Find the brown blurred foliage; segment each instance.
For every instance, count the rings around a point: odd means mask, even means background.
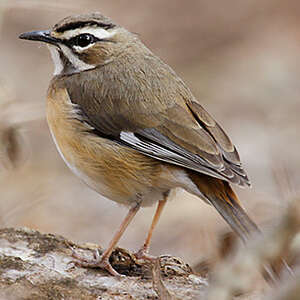
[[[1,0],[0,5],[0,163],[0,226],[26,226],[46,232],[58,233],[79,241],[97,242],[105,246],[125,213],[125,209],[101,197],[81,183],[64,165],[57,152],[48,132],[44,111],[46,91],[53,69],[47,47],[19,40],[18,35],[23,32],[48,28],[67,15],[91,11],[100,11],[130,30],[139,34],[148,47],[174,68],[188,85],[207,110],[221,123],[237,146],[253,185],[253,189],[237,191],[249,214],[264,228],[272,225],[285,209],[290,198],[299,194],[300,178],[300,117],[299,85],[300,71],[300,2],[295,0],[280,1],[276,0],[213,1],[203,0],[184,2],[179,0],[167,1],[139,1],[77,0],[48,1],[42,0]],[[214,210],[188,194],[179,191],[167,206],[153,239],[152,254],[169,253],[183,258],[192,265],[208,257],[215,259],[218,255],[217,246],[220,234],[229,230]],[[142,242],[152,218],[153,209],[144,209],[135,219],[121,241],[122,246],[132,249],[138,248]]]

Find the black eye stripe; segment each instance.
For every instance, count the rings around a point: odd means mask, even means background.
[[[105,38],[102,39],[98,38],[91,34],[87,33],[82,33],[84,34],[80,34],[70,39],[64,39],[60,40],[60,42],[72,49],[74,46],[78,46],[83,48],[91,44],[93,44],[97,42],[103,42],[116,43],[116,41],[111,39]],[[89,42],[86,42],[86,44],[82,43],[81,45],[80,38],[81,40],[83,36],[88,36],[91,38]]]

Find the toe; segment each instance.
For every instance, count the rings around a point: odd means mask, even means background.
[[[142,248],[143,249],[141,249],[136,253],[133,255],[137,258],[135,259],[142,259],[150,261],[152,261],[156,260],[156,257],[149,254],[146,250]]]
[[[99,267],[102,269],[104,269],[112,275],[120,278],[126,277],[126,276],[119,273],[114,269],[108,260],[104,260],[99,263]]]
[[[111,265],[107,257],[101,257],[98,250],[95,251],[92,259],[87,258],[78,254],[73,248],[72,250],[72,257],[74,258],[73,263],[74,263],[78,266],[86,268],[98,268],[103,269],[110,273],[112,275],[121,278],[121,277],[125,277],[125,275],[119,274]]]

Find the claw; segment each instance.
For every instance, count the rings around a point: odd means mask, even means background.
[[[158,258],[154,256],[149,254],[148,251],[148,249],[145,249],[144,247],[142,248],[137,252],[133,255],[137,258],[135,259],[142,259],[147,260],[153,262]]]
[[[98,249],[94,251],[92,259],[89,259],[80,255],[73,249],[72,250],[72,257],[76,259],[75,260],[74,263],[79,266],[81,267],[88,268],[98,268],[103,269],[107,271],[112,275],[118,277],[125,277],[125,275],[123,275],[114,270],[109,261],[106,257],[104,257],[100,256]]]

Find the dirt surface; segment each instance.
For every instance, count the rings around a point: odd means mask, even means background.
[[[24,229],[0,229],[0,295],[1,299],[12,299],[16,300],[33,299],[56,299],[142,299],[194,299],[202,297],[207,286],[207,280],[193,273],[190,267],[176,257],[160,257],[157,262],[158,266],[157,270],[145,262],[137,261],[131,253],[124,249],[119,248],[114,251],[110,259],[114,268],[120,273],[127,276],[120,278],[113,277],[100,269],[84,269],[74,264],[71,255],[72,251],[80,252],[80,254],[89,257],[93,255],[96,245],[84,245],[80,246],[62,237],[51,234],[42,234],[36,231]],[[168,297],[160,297],[164,292]],[[154,276],[152,274],[159,273]]]

